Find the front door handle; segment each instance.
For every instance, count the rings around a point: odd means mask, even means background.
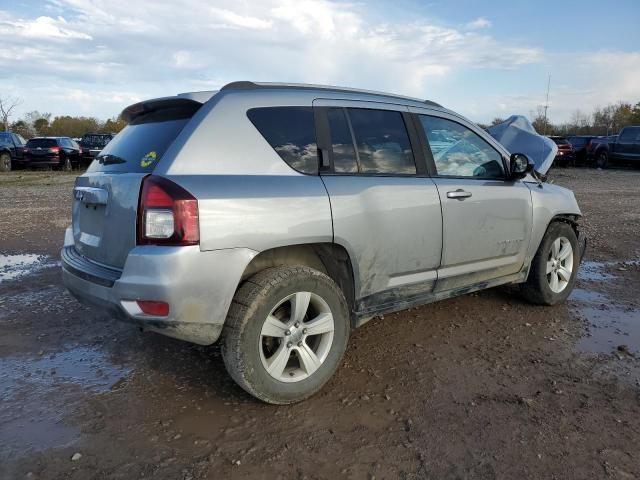
[[[462,200],[463,200],[472,196],[472,193],[461,189],[456,189],[458,190],[447,192],[447,198]]]

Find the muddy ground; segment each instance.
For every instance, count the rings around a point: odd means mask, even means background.
[[[235,385],[226,374],[217,346],[201,347],[139,331],[76,303],[62,288],[58,258],[64,228],[69,222],[73,174],[19,172],[0,176],[0,430],[0,479],[88,479],[351,478],[355,479],[526,478],[543,479],[640,478],[640,198],[640,171],[568,169],[555,171],[550,180],[574,189],[585,215],[584,223],[591,242],[577,288],[568,304],[539,308],[523,302],[509,288],[492,290],[406,311],[370,322],[352,335],[344,363],[330,383],[314,398],[295,406],[279,407],[260,404]]]

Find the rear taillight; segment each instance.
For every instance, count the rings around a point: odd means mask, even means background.
[[[54,147],[49,148],[49,152],[52,153],[59,153],[60,149],[60,147],[56,146]]]
[[[137,300],[136,302],[138,306],[143,313],[147,315],[158,316],[168,316],[169,312],[169,304],[165,302],[159,301],[155,301]]]
[[[197,200],[188,192],[178,185],[165,178],[153,175],[149,175],[143,180],[141,189],[137,219],[137,244],[142,245],[165,245],[182,246],[199,244],[199,221]]]

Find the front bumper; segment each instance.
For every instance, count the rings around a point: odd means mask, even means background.
[[[144,329],[203,345],[213,344],[219,337],[230,305],[245,268],[257,252],[242,248],[201,252],[198,246],[182,247],[138,246],[131,250],[122,270],[115,270],[94,263],[80,255],[75,249],[71,233],[68,229],[62,254],[63,283],[80,302],[104,309],[118,319],[135,323]],[[137,305],[136,300],[166,301],[170,307],[169,315],[163,318],[144,314]]]

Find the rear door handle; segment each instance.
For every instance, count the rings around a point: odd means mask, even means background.
[[[458,190],[447,192],[447,198],[462,200],[463,200],[472,196],[472,193],[461,189],[456,189]]]

